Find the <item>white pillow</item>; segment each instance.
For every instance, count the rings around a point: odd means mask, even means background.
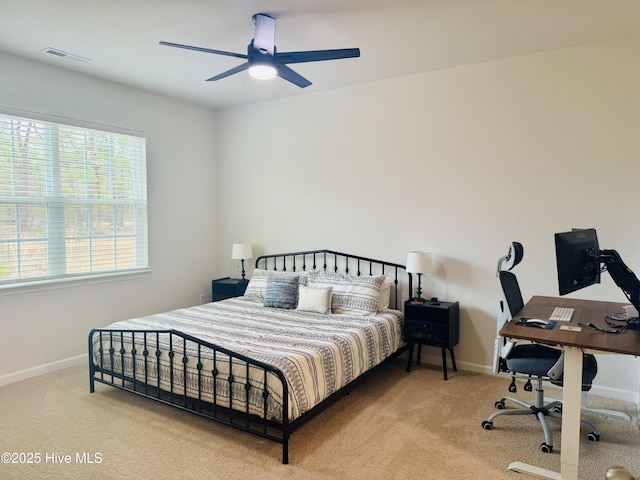
[[[323,272],[314,272],[310,274],[307,282],[307,286],[322,287],[332,286],[332,291],[331,312],[337,314],[366,315],[374,315],[377,311],[380,295],[381,288],[384,280],[384,276],[351,276],[338,273],[321,271]]]
[[[246,299],[263,302],[267,284],[268,275],[268,271],[256,268],[253,272],[246,289],[244,295]]]
[[[385,276],[385,279],[381,287],[380,296],[377,309],[378,312],[382,312],[386,311],[389,307],[390,303],[390,299],[391,289],[395,282],[389,277]]]
[[[298,310],[321,313],[322,314],[330,314],[331,312],[332,287],[311,287],[300,285],[298,295]]]

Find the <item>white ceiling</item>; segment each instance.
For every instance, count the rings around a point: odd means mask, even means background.
[[[583,44],[640,36],[640,0],[116,0],[0,0],[0,50],[53,65],[218,108],[295,95],[422,72]],[[276,46],[281,52],[359,47],[361,58],[290,65],[314,84],[304,90],[279,78],[268,81],[253,80],[246,71],[216,82],[204,82],[210,77],[242,63],[241,59],[160,46],[161,40],[244,54],[254,32],[251,15],[262,12],[276,17]],[[56,57],[41,52],[46,46],[91,59],[86,64]],[[10,74],[0,64],[0,75]]]

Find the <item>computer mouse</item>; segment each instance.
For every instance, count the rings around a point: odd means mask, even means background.
[[[549,325],[549,321],[548,320],[540,319],[527,319],[526,323],[529,324]]]

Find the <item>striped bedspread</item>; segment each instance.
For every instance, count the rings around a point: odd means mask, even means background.
[[[327,315],[302,311],[262,307],[261,303],[240,297],[114,323],[104,329],[138,329],[145,330],[174,329],[278,368],[285,375],[289,391],[289,420],[295,419],[366,371],[380,363],[400,348],[403,343],[402,332],[403,315],[400,311],[390,310],[371,316]],[[97,347],[101,340],[95,333],[93,339],[96,364],[108,366],[115,372],[122,372],[123,365],[125,374],[166,389],[170,381],[180,395],[180,385],[186,385],[187,395],[193,397],[204,394],[215,396],[215,403],[229,406],[229,399],[245,401],[246,389],[240,384],[230,392],[228,382],[200,375],[195,361],[183,362],[184,355],[191,359],[197,355],[197,344],[189,342],[184,353],[182,345],[171,345],[171,349],[179,355],[169,355],[168,340],[161,335],[162,353],[146,356],[119,355],[121,337],[102,337],[103,354],[101,359]],[[282,390],[278,382],[268,381],[269,395],[267,417],[282,421]],[[217,354],[215,363],[212,356],[203,363],[202,372],[216,370],[228,377],[230,363]],[[264,416],[264,399],[260,391],[252,389],[250,395],[251,413]],[[137,335],[133,342],[128,334],[123,336],[124,351],[130,352],[134,342],[136,351],[142,351],[141,336]],[[233,364],[232,375],[242,381],[247,377],[246,366]],[[258,372],[249,372],[250,383],[259,382]],[[115,353],[111,358],[108,347],[113,348]]]

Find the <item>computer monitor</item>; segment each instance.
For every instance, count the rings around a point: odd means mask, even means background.
[[[628,299],[633,305],[637,311],[640,311],[640,281],[632,270],[624,262],[616,250],[601,250],[599,258],[601,262],[605,265],[611,277],[619,288],[624,292]],[[627,328],[640,329],[640,317],[632,317],[627,320]]]
[[[574,230],[555,234],[556,256],[559,294],[564,295],[600,282],[600,272],[599,247],[595,229],[574,229]]]
[[[600,250],[595,229],[575,229],[571,231],[555,234],[557,269],[560,295],[564,295],[599,282],[603,264],[616,284],[623,292],[636,309],[640,312],[640,281],[635,274],[624,262],[616,250]],[[640,329],[640,317],[626,318],[626,328]]]

